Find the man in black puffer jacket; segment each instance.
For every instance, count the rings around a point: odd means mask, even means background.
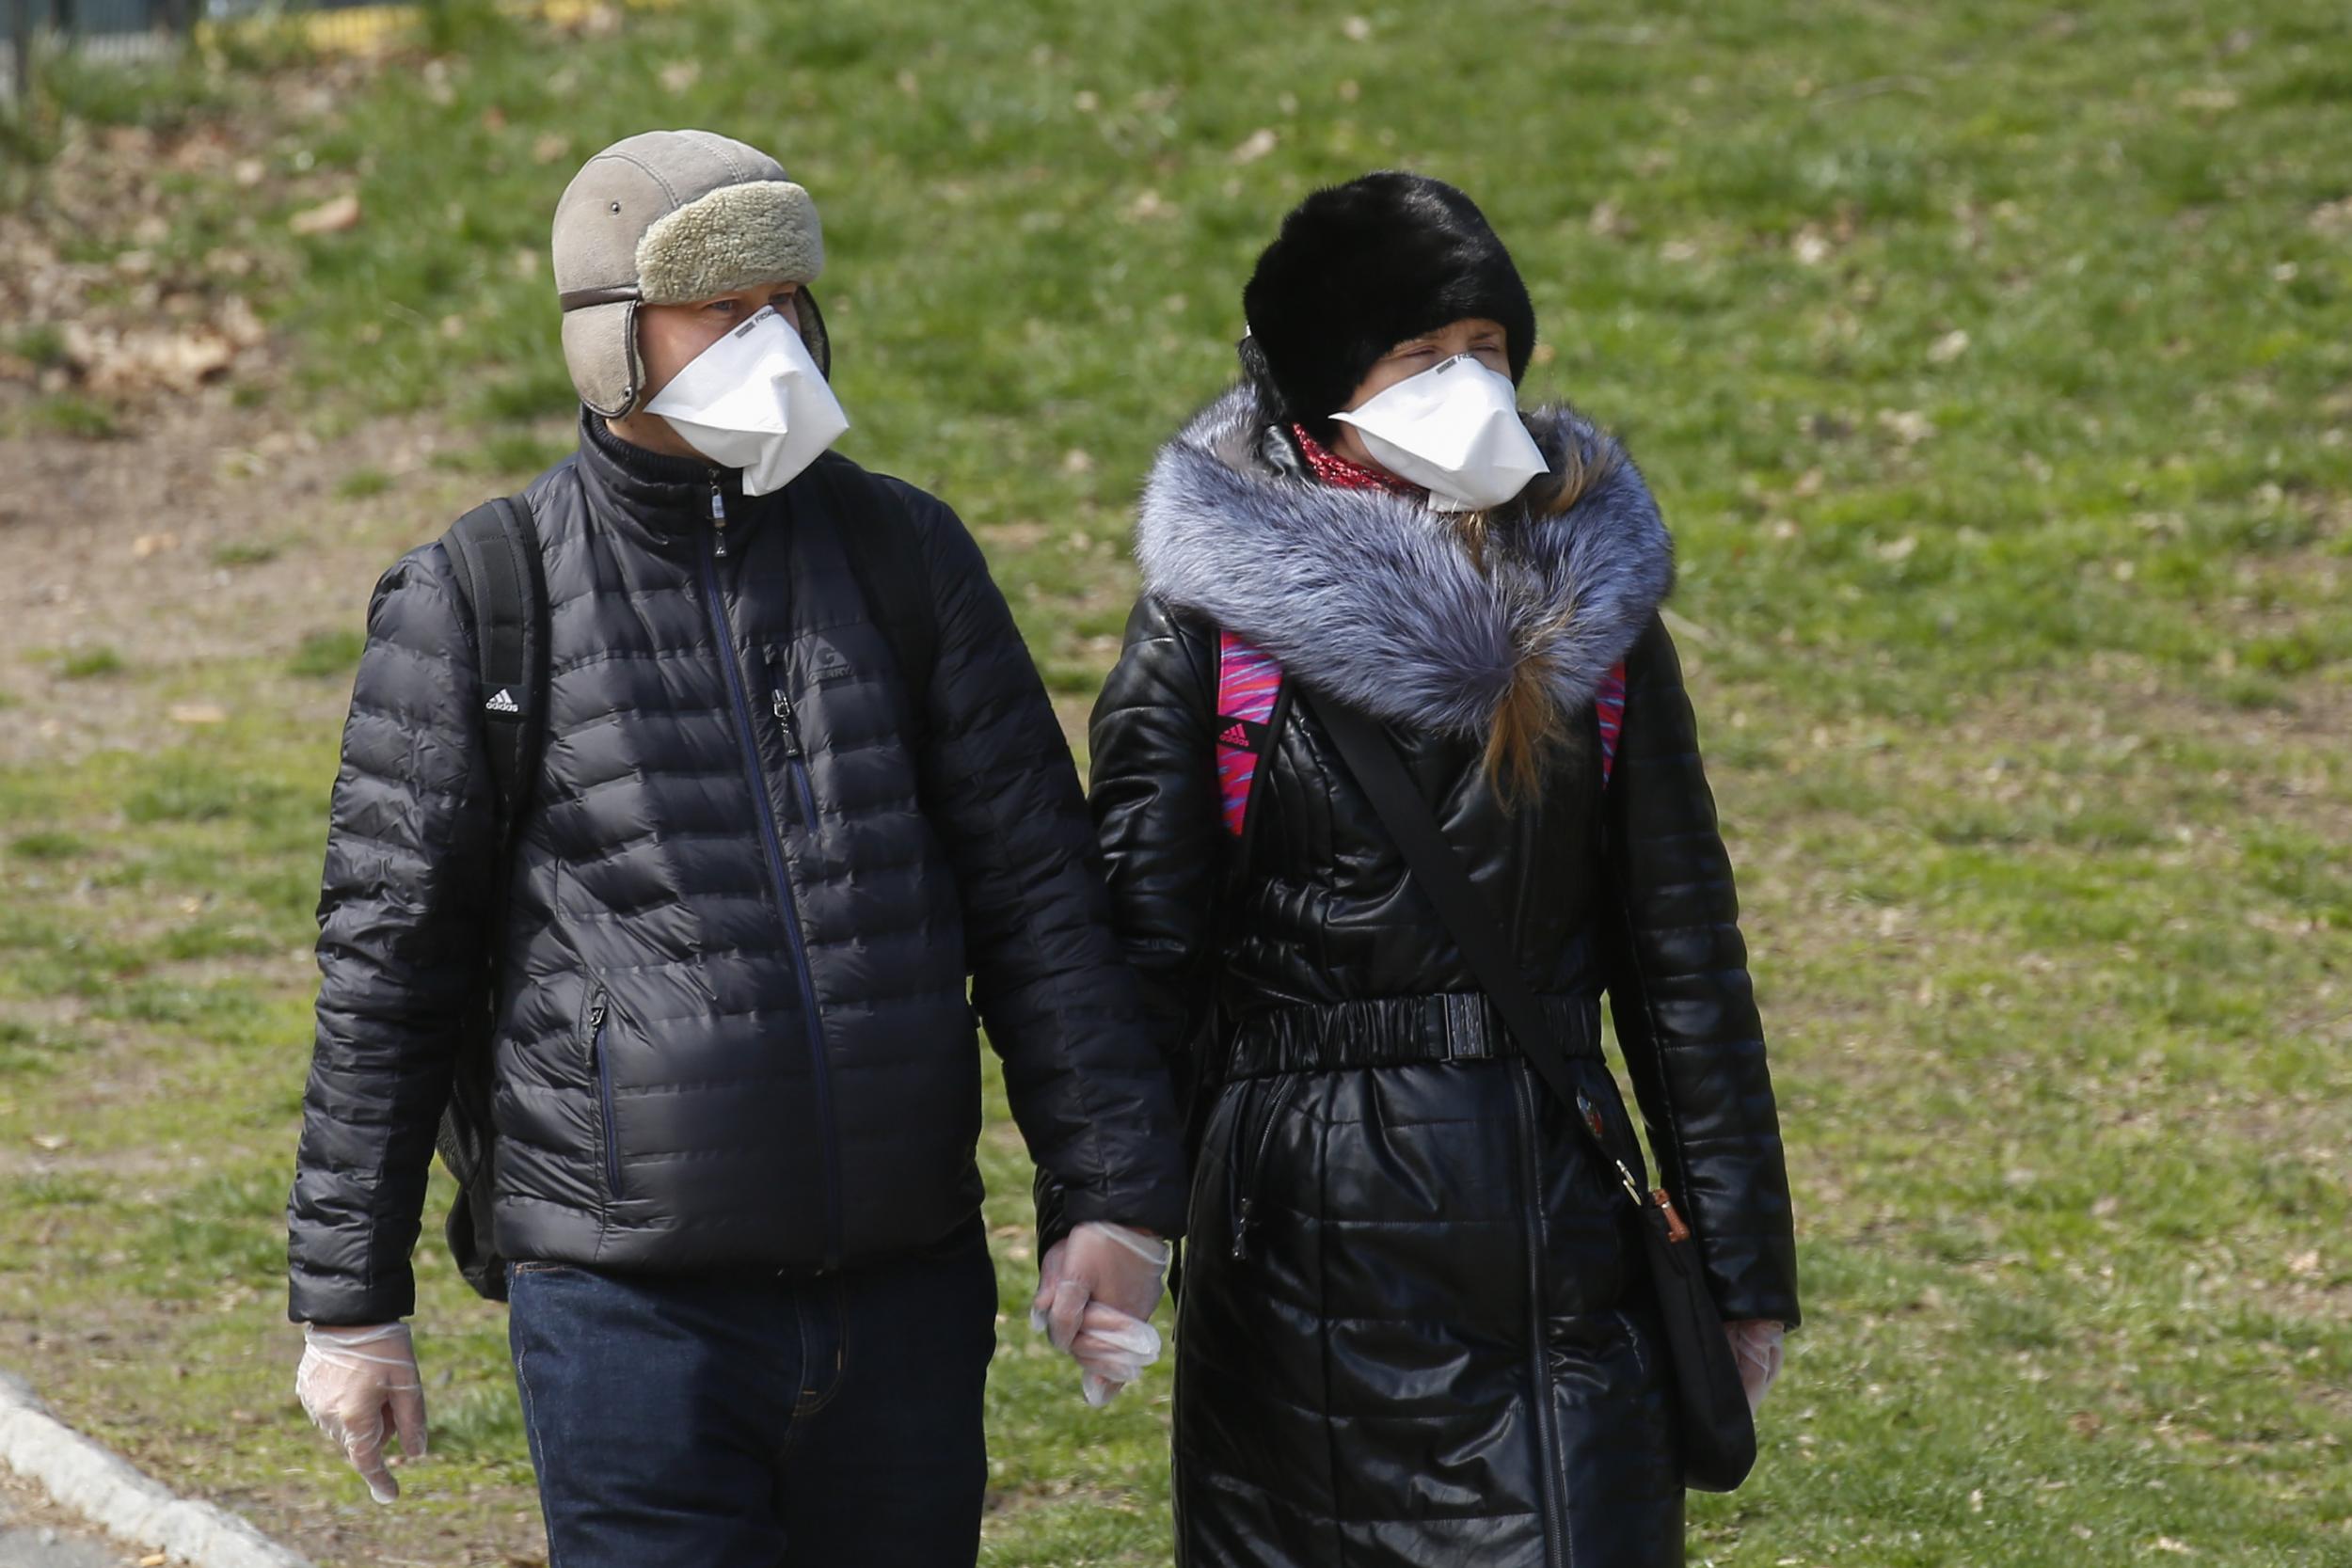
[[[979,1021],[1001,1055],[1015,1119],[1080,1225],[1062,1269],[1099,1302],[1148,1318],[1160,1280],[1146,1254],[1182,1226],[1185,1176],[1170,1092],[1108,924],[1093,840],[1065,740],[1004,601],[965,528],[935,499],[818,451],[841,426],[820,374],[830,350],[806,286],[822,261],[814,206],[770,157],[706,132],[633,136],[589,161],[557,210],[554,254],[568,363],[585,405],[580,449],[523,494],[541,543],[550,632],[543,759],[507,864],[498,863],[479,657],[445,547],[412,552],[377,587],[337,780],[322,902],[318,1026],[291,1211],[292,1317],[309,1325],[302,1398],[387,1501],[386,1417],[413,1458],[423,1418],[405,1325],[428,1162],[490,943],[497,954],[495,1244],[510,1259],[515,1361],[555,1561],[581,1565],[760,1561],[971,1563],[985,1478],[979,1405],[998,1304],[978,1211]],[[844,540],[892,508],[911,518],[936,648],[928,680],[910,680]]]

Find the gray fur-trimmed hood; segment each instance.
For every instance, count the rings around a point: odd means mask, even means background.
[[[1327,487],[1267,456],[1266,422],[1255,393],[1243,386],[1214,402],[1161,450],[1144,489],[1136,540],[1146,592],[1204,616],[1263,649],[1299,680],[1384,720],[1484,740],[1517,683],[1537,681],[1565,714],[1580,712],[1650,621],[1673,584],[1673,545],[1639,472],[1615,441],[1566,405],[1546,405],[1522,415],[1551,467],[1517,500],[1490,515],[1486,572],[1474,563],[1454,525],[1407,495]]]

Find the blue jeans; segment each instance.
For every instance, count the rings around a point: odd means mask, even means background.
[[[651,1277],[603,1274],[569,1265],[520,1262],[511,1275],[511,1345],[549,1542],[549,1568],[970,1568],[976,1560],[987,1468],[982,1424],[985,1370],[993,1352],[997,1287],[977,1216],[927,1252],[827,1277]]]

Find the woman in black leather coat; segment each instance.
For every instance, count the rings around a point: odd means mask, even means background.
[[[1534,344],[1534,314],[1509,257],[1469,198],[1438,182],[1383,173],[1311,197],[1287,222],[1248,287],[1244,384],[1201,412],[1159,455],[1143,500],[1137,543],[1146,589],[1091,724],[1092,801],[1126,950],[1144,978],[1163,1046],[1195,1088],[1199,1150],[1179,1323],[1174,1464],[1179,1560],[1187,1564],[1475,1564],[1637,1568],[1682,1562],[1683,1495],[1670,1406],[1628,1196],[1517,1050],[1379,819],[1305,704],[1277,703],[1236,833],[1226,822],[1219,754],[1257,739],[1219,721],[1219,636],[1228,632],[1279,663],[1287,685],[1383,720],[1480,889],[1497,908],[1569,1054],[1597,1062],[1604,991],[1664,1181],[1694,1227],[1716,1302],[1761,1383],[1798,1311],[1788,1180],[1732,886],[1674,648],[1657,611],[1672,578],[1671,545],[1637,470],[1613,440],[1565,406],[1520,415],[1549,470],[1485,511],[1440,512],[1334,413],[1461,355],[1518,383]],[[1624,697],[1605,785],[1600,716]]]

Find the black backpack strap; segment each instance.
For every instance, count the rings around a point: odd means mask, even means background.
[[[437,1147],[459,1187],[443,1231],[462,1275],[479,1294],[497,1301],[506,1298],[506,1266],[495,1253],[491,1194],[494,1150],[492,1049],[498,983],[497,964],[518,822],[530,800],[543,750],[548,660],[547,597],[539,541],[529,505],[516,498],[500,498],[467,512],[442,538],[468,619],[480,671],[479,701],[495,788],[495,860],[481,999],[455,1065],[450,1099],[437,1134]]]
[[[472,509],[450,528],[443,540],[463,598],[470,611],[481,678],[479,693],[498,797],[500,851],[504,854],[533,779],[543,731],[541,709],[546,687],[546,593],[538,537],[528,505],[503,496]]]
[[[1638,1144],[1611,1087],[1604,1093],[1613,1119],[1577,1080],[1575,1070],[1550,1033],[1499,915],[1476,887],[1379,721],[1338,701],[1299,689],[1297,699],[1314,714],[1404,855],[1415,881],[1431,900],[1478,982],[1501,1012],[1527,1061],[1594,1141],[1606,1169],[1613,1168],[1640,1214],[1651,1288],[1675,1374],[1686,1483],[1708,1491],[1731,1491],[1746,1476],[1756,1458],[1756,1434],[1739,1372],[1689,1231],[1663,1187],[1644,1197]]]
[[[938,631],[935,602],[922,566],[922,542],[905,497],[898,486],[859,471],[847,460],[830,453],[815,465],[849,564],[872,618],[888,641],[916,720],[928,711],[930,683],[937,657]]]

